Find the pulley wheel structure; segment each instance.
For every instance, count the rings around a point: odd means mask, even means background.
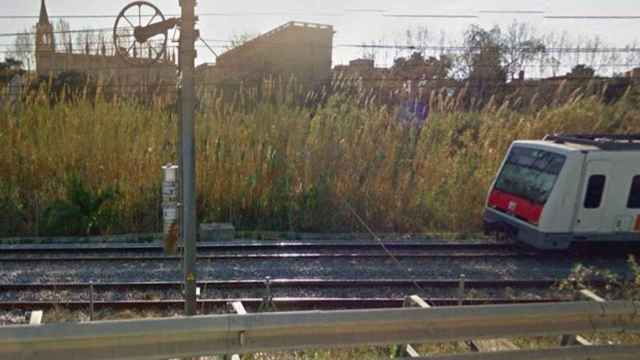
[[[113,39],[116,53],[129,63],[137,65],[145,65],[161,61],[167,52],[168,34],[169,30],[177,25],[178,20],[173,18],[167,20],[158,7],[149,2],[143,1],[136,1],[127,5],[118,15],[115,22],[113,32]]]

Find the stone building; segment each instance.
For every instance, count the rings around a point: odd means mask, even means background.
[[[635,68],[626,72],[625,73],[625,77],[633,79],[640,79],[640,68]]]
[[[349,61],[349,65],[336,65],[333,69],[335,73],[354,74],[358,74],[362,76],[368,75],[373,73],[377,70],[383,71],[380,69],[375,69],[375,60],[371,59],[360,58]]]
[[[313,86],[331,78],[333,37],[334,31],[333,26],[301,22],[288,22],[237,47],[229,50],[217,57],[216,64],[201,64],[196,70],[199,81],[210,84],[234,83],[256,81],[260,81],[269,76],[281,77],[287,79],[293,76],[304,84]]]
[[[36,28],[36,71],[38,76],[43,77],[56,76],[64,72],[76,72],[83,73],[97,81],[110,84],[114,87],[128,88],[163,85],[170,88],[176,84],[176,73],[177,67],[174,62],[166,58],[160,62],[149,65],[147,59],[139,58],[131,58],[125,59],[121,56],[114,53],[109,55],[104,49],[106,45],[102,45],[103,50],[96,54],[90,54],[88,50],[83,53],[75,53],[71,51],[61,51],[57,48],[54,33],[54,28],[49,19],[45,0],[42,0],[39,18]]]

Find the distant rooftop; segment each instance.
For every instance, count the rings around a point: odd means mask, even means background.
[[[299,29],[306,29],[322,31],[329,31],[333,32],[333,25],[295,21],[291,21],[273,29],[250,40],[237,47],[233,48],[218,56],[218,59],[230,56],[244,48],[249,47],[263,41],[269,40],[285,31],[298,28]]]

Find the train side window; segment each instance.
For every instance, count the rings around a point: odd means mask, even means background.
[[[584,202],[584,207],[588,209],[595,209],[600,207],[604,191],[606,181],[606,177],[603,175],[592,175],[589,179]]]
[[[633,178],[629,195],[627,207],[631,209],[640,209],[640,175],[638,175]]]

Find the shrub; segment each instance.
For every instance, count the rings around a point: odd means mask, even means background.
[[[115,222],[117,217],[112,204],[116,200],[118,193],[114,187],[99,188],[95,190],[87,187],[81,178],[76,175],[71,175],[67,181],[66,198],[54,201],[44,212],[46,232],[51,235],[91,235],[102,234],[109,231]]]
[[[640,266],[633,255],[629,255],[628,264],[630,276],[624,277],[609,270],[592,267],[588,267],[578,264],[573,268],[569,276],[558,284],[557,289],[563,292],[567,292],[576,296],[580,290],[587,289],[593,290],[598,289],[598,295],[602,296],[608,299],[640,300]]]

